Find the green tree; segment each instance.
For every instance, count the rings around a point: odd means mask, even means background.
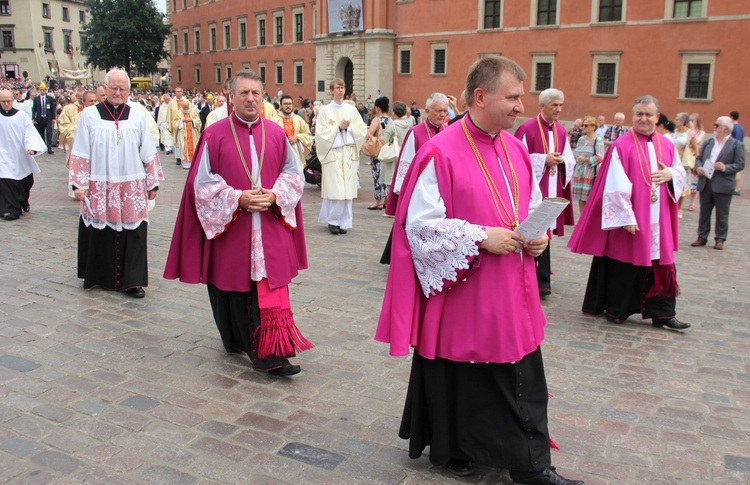
[[[86,0],[86,5],[90,13],[90,22],[83,28],[87,62],[98,69],[105,70],[116,67],[122,68],[132,74],[134,68],[143,74],[156,72],[159,61],[169,57],[169,53],[164,47],[165,40],[169,34],[171,25],[167,23],[163,13],[159,12],[152,0]]]

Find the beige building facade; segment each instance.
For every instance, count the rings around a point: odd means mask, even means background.
[[[86,60],[82,50],[82,30],[88,21],[89,15],[82,0],[0,0],[0,32],[2,36],[0,43],[0,74],[4,78],[27,78],[34,82],[53,80],[64,82],[78,81],[82,82],[101,81],[104,75],[102,71],[87,69]]]

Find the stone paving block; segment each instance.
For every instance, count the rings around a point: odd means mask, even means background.
[[[78,432],[69,428],[57,427],[41,440],[44,443],[67,453],[72,454],[81,449],[91,444],[91,439],[86,435]]]
[[[240,462],[250,455],[250,452],[246,449],[240,446],[231,444],[211,437],[204,437],[191,444],[191,448],[197,451],[218,455],[226,458],[234,462]]]
[[[7,452],[19,457],[28,457],[37,453],[43,449],[44,447],[36,441],[34,441],[19,437],[14,437],[0,443],[0,450]]]
[[[389,465],[365,460],[352,458],[341,464],[338,471],[349,475],[357,479],[374,483],[387,484],[399,483],[406,475],[404,470],[395,469]]]
[[[253,412],[247,412],[235,422],[243,426],[247,426],[274,433],[279,433],[290,426],[288,422],[272,418]]]
[[[260,453],[247,459],[247,467],[261,473],[293,482],[299,473],[307,468],[300,462],[284,457],[264,453]]]
[[[160,485],[189,485],[194,483],[197,481],[197,477],[166,466],[155,465],[147,467],[141,471],[140,471],[138,475],[143,481]]]
[[[731,455],[725,455],[725,465],[728,469],[744,473],[750,473],[750,457],[735,456]]]
[[[231,435],[236,432],[239,428],[238,426],[226,423],[215,421],[202,422],[198,427],[200,430],[216,436],[223,437],[227,437]]]
[[[153,408],[159,405],[159,401],[143,396],[136,395],[129,398],[119,403],[121,406],[138,411],[146,411]]]
[[[184,447],[179,447],[165,444],[157,446],[150,454],[152,456],[172,465],[180,465],[185,466],[194,461],[196,457],[196,454],[186,450]]]
[[[75,477],[79,481],[88,485],[139,485],[138,481],[125,477],[119,474],[112,473],[99,467],[91,467],[77,474]]]
[[[100,463],[109,459],[121,451],[119,448],[105,443],[94,443],[77,451],[74,455],[75,456],[80,459]]]
[[[71,474],[78,470],[84,464],[79,460],[74,458],[67,454],[52,450],[45,450],[31,457],[31,461],[37,465],[49,468],[60,473]]]
[[[105,461],[102,465],[108,469],[112,469],[121,473],[127,473],[142,467],[146,461],[146,458],[139,455],[135,455],[130,453],[122,452]]]
[[[237,442],[250,446],[258,450],[267,451],[271,451],[279,448],[285,443],[284,440],[272,434],[260,431],[250,429],[246,429],[236,434],[232,439]]]
[[[21,372],[27,372],[31,371],[40,367],[41,365],[31,360],[16,356],[10,355],[0,355],[0,365],[7,368]]]
[[[366,458],[372,455],[379,447],[374,443],[362,440],[354,439],[343,439],[336,442],[334,445],[335,450],[344,454],[351,455],[363,458]]]

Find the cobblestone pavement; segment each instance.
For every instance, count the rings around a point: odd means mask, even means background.
[[[368,165],[362,165],[362,197],[355,202],[355,227],[348,235],[333,237],[317,222],[320,189],[308,185],[304,198],[310,266],[291,287],[297,323],[317,347],[298,356],[304,373],[283,381],[251,371],[246,357],[225,354],[211,316],[205,287],[164,280],[161,276],[186,172],[164,156],[165,183],[160,191],[149,229],[150,284],[142,301],[98,289],[84,291],[76,275],[77,203],[67,198],[63,152],[38,158],[42,169],[31,195],[32,212],[16,221],[0,223],[0,482],[38,484],[62,483],[249,484],[364,484],[511,483],[505,471],[483,469],[460,481],[431,465],[426,457],[410,460],[397,433],[410,366],[409,359],[388,357],[387,346],[372,341],[388,268],[377,263],[392,221],[366,209],[372,195]],[[695,236],[697,212],[684,213],[677,267],[683,294],[678,300],[679,318],[694,324],[685,334],[657,329],[633,317],[621,327],[581,314],[580,307],[590,259],[569,253],[561,239],[553,240],[553,294],[543,303],[550,321],[543,347],[551,394],[550,421],[552,435],[562,448],[552,459],[564,475],[585,479],[587,484],[750,484],[750,300],[740,292],[750,284],[745,240],[750,240],[750,205],[746,196],[733,202],[730,239],[724,251],[688,247]]]

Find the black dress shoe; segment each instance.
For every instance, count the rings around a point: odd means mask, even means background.
[[[26,204],[22,207],[23,212],[27,212],[26,213],[30,212],[30,205]]]
[[[338,227],[339,234],[346,234],[347,232],[347,230],[346,229],[342,229],[340,226],[336,226]]]
[[[691,327],[691,324],[680,321],[674,317],[666,319],[653,319],[652,324],[655,327],[660,328],[665,326],[671,329],[678,330],[684,330]]]
[[[448,463],[444,465],[447,470],[453,474],[457,476],[466,476],[471,475],[474,471],[469,461],[457,458],[451,458]]]
[[[50,150],[49,149],[47,153],[50,154],[54,154],[54,151]]]
[[[339,233],[339,227],[331,224],[328,224],[328,229],[330,233],[334,235],[338,235]]]
[[[520,481],[513,480],[514,485],[584,485],[584,482],[580,480],[571,480],[563,477],[557,473],[554,467],[549,467],[538,474]]]
[[[290,363],[287,359],[284,359],[281,367],[269,370],[267,374],[278,377],[287,377],[295,375],[301,372],[301,367],[298,365],[294,365]]]
[[[9,221],[18,219],[20,216],[19,214],[5,213],[2,218]]]
[[[551,295],[551,289],[547,288],[541,288],[540,287],[539,292],[540,297],[545,297]]]
[[[605,314],[607,321],[614,324],[623,324],[626,322],[620,320],[615,317],[608,314]]]
[[[125,291],[125,293],[129,296],[133,298],[144,298],[145,296],[145,292],[143,288],[141,287],[133,287],[135,288],[130,288]]]

